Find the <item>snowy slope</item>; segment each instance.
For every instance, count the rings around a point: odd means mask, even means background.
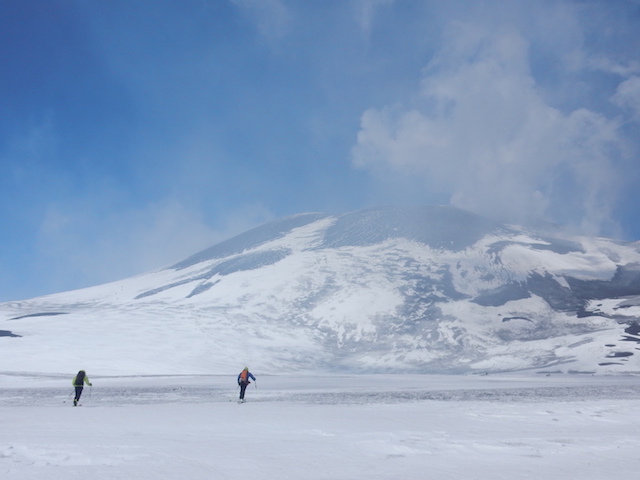
[[[96,287],[0,305],[0,361],[3,371],[61,372],[78,370],[79,366],[106,374],[167,374],[234,372],[241,363],[258,364],[263,371],[340,371],[457,373],[533,369],[544,371],[625,373],[639,371],[636,321],[640,312],[640,250],[636,244],[623,244],[600,238],[558,238],[496,223],[451,207],[374,208],[342,215],[302,214],[270,223],[224,242],[162,270]]]

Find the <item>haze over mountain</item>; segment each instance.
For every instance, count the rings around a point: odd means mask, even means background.
[[[560,236],[534,232],[520,227],[501,224],[451,206],[374,208],[340,215],[306,213],[274,221],[223,242],[164,269],[104,285],[0,305],[0,362],[5,372],[69,372],[81,367],[111,375],[219,373],[235,371],[241,363],[255,365],[263,372],[314,371],[461,373],[535,369],[540,372],[625,373],[640,371],[638,356],[640,301],[640,245],[601,238]]]

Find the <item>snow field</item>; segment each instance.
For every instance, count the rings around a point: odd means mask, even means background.
[[[635,413],[640,405],[640,383],[635,377],[468,377],[383,375],[379,376],[260,377],[247,391],[247,403],[238,406],[232,377],[164,377],[92,378],[93,390],[85,389],[80,408],[70,407],[67,385],[59,386],[63,378],[0,378],[0,478],[7,479],[223,479],[398,479],[580,479],[633,478],[639,469],[640,420]]]

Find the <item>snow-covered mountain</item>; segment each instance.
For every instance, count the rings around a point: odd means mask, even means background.
[[[638,354],[640,305],[640,244],[623,244],[608,239],[543,235],[517,227],[500,224],[452,207],[391,207],[364,210],[340,215],[302,214],[275,221],[241,234],[164,269],[109,284],[22,301],[0,304],[0,371],[70,372],[82,367],[105,374],[155,374],[218,373],[235,371],[246,362],[262,372],[313,371],[338,371],[458,373],[521,370],[612,373],[640,372]]]

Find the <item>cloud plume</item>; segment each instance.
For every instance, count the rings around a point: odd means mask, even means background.
[[[608,219],[616,200],[615,187],[620,180],[615,165],[624,155],[624,140],[617,129],[619,121],[587,108],[580,108],[564,111],[550,103],[539,89],[531,69],[530,44],[517,30],[508,28],[494,30],[459,21],[451,26],[440,51],[424,69],[421,83],[413,103],[368,109],[361,117],[361,127],[352,153],[355,166],[385,174],[391,172],[419,178],[427,190],[444,191],[452,205],[508,221],[521,222],[544,220],[562,223],[573,222],[573,226],[589,234],[615,229]],[[618,89],[617,102],[634,106],[638,89],[632,79]]]

